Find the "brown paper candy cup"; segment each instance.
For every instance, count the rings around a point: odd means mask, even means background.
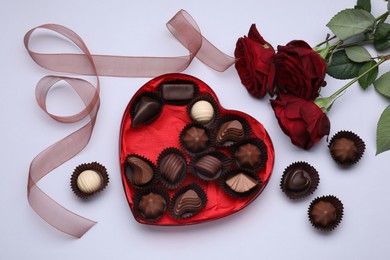
[[[308,209],[308,218],[311,223],[315,228],[325,232],[331,231],[337,227],[341,221],[343,217],[344,209],[342,202],[336,197],[332,195],[328,195],[326,196],[318,197],[313,200],[310,205]]]
[[[288,166],[284,171],[281,179],[280,186],[282,191],[286,194],[288,198],[293,199],[291,200],[300,199],[306,197],[312,194],[317,188],[320,180],[319,175],[317,171],[313,166],[306,162],[295,162]]]
[[[96,162],[86,163],[80,165],[76,167],[71,177],[71,188],[75,195],[82,199],[86,199],[103,190],[107,186],[109,182],[109,177],[106,168],[102,165]]]
[[[262,187],[262,182],[258,175],[251,171],[247,169],[242,169],[238,168],[232,170],[221,176],[218,182],[219,186],[229,195],[234,198],[243,199],[247,198],[258,192]]]
[[[341,166],[350,166],[358,162],[361,158],[364,153],[365,149],[365,144],[363,140],[356,134],[350,131],[339,131],[332,137],[328,145],[330,153],[335,162]]]

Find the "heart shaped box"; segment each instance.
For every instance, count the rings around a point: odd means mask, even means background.
[[[170,226],[195,224],[217,219],[230,215],[244,208],[257,198],[265,188],[271,176],[274,163],[274,151],[271,139],[263,125],[252,117],[242,112],[224,109],[220,104],[216,95],[208,85],[195,77],[183,74],[174,73],[156,77],[148,82],[140,88],[130,101],[124,113],[121,125],[120,138],[120,164],[122,181],[126,197],[134,218],[140,223],[145,224]],[[234,114],[246,119],[251,128],[251,137],[261,139],[264,143],[267,154],[267,158],[265,166],[255,172],[261,180],[262,186],[254,194],[247,198],[235,198],[226,193],[218,184],[218,181],[205,181],[188,172],[182,184],[176,190],[167,190],[171,200],[177,190],[192,183],[196,183],[200,185],[207,194],[207,204],[199,213],[189,218],[178,220],[170,216],[168,210],[164,214],[157,222],[150,222],[146,221],[136,214],[135,206],[133,200],[133,196],[137,189],[128,182],[125,173],[125,163],[127,155],[132,154],[137,154],[142,156],[153,162],[156,166],[159,154],[167,147],[173,147],[181,149],[179,138],[180,131],[188,124],[193,122],[187,112],[187,104],[163,104],[162,110],[157,119],[150,123],[140,126],[132,127],[132,119],[130,115],[130,108],[135,99],[140,93],[147,92],[154,92],[158,93],[158,86],[163,82],[174,81],[177,80],[192,81],[198,85],[197,95],[201,95],[208,94],[214,99],[217,105],[221,116],[228,114]],[[217,150],[228,151],[226,147],[219,147]],[[191,156],[187,154],[187,162],[191,161]],[[160,182],[158,183],[154,186],[163,187]]]

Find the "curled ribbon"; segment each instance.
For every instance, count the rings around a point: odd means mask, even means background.
[[[31,58],[39,65],[49,70],[84,75],[96,76],[96,86],[82,79],[58,76],[46,76],[39,81],[36,88],[36,98],[38,104],[44,112],[57,121],[64,123],[74,123],[88,116],[91,120],[79,129],[40,152],[31,162],[29,171],[27,191],[27,197],[32,209],[48,223],[59,230],[72,236],[80,238],[97,223],[68,210],[51,198],[37,186],[38,181],[56,168],[76,155],[87,145],[91,137],[96,120],[100,104],[99,94],[100,90],[99,76],[128,77],[152,77],[167,73],[180,72],[186,69],[195,57],[210,67],[218,71],[226,71],[236,60],[222,52],[203,37],[194,19],[185,10],[181,10],[167,23],[167,27],[180,43],[189,51],[189,55],[176,57],[144,57],[97,55],[91,54],[81,37],[71,30],[63,26],[55,24],[47,24],[36,27],[27,32],[24,38],[24,44]],[[85,107],[81,112],[71,116],[58,116],[50,113],[46,107],[46,98],[50,89],[59,81],[64,81],[72,87],[84,103]],[[43,54],[32,51],[29,47],[29,40],[36,29],[46,29],[58,33],[73,42],[82,52],[81,54]]]

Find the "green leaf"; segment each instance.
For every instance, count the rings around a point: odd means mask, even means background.
[[[367,49],[361,46],[354,46],[345,49],[347,55],[349,59],[355,62],[363,62],[370,61],[372,57],[371,56]]]
[[[378,75],[378,67],[375,68],[370,71],[370,72],[358,79],[358,81],[360,85],[364,90],[374,82]],[[367,62],[363,65],[359,71],[359,75],[361,75],[365,72],[369,70],[377,64],[374,60],[370,60],[372,61]]]
[[[381,94],[386,97],[390,98],[390,72],[386,72],[379,78],[374,82],[375,89]]]
[[[345,9],[334,16],[329,22],[326,26],[341,40],[345,40],[373,28],[376,22],[375,17],[365,10],[359,9]]]
[[[389,150],[390,148],[390,104],[383,112],[380,117],[377,127],[377,136],[376,151],[376,155]]]
[[[368,11],[366,12],[371,12],[371,4],[370,0],[358,0],[357,3],[358,4],[354,7],[357,9],[362,9]]]
[[[361,68],[364,64],[365,63],[357,63],[350,60],[346,54],[345,50],[341,50],[334,53],[330,64],[328,64],[327,69],[327,74],[337,79],[349,79],[357,77]]]
[[[382,51],[390,47],[390,24],[384,23],[381,24],[380,23],[375,31],[374,38],[374,45],[376,50],[381,51]]]

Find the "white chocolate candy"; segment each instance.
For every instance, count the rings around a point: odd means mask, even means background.
[[[192,118],[200,123],[204,123],[203,124],[207,123],[211,121],[214,115],[214,109],[212,105],[208,102],[204,100],[200,100],[193,105],[191,109],[191,116]]]
[[[77,181],[77,186],[82,192],[90,194],[91,193],[98,191],[102,184],[102,179],[100,175],[96,172],[92,170],[85,170],[78,176]]]

